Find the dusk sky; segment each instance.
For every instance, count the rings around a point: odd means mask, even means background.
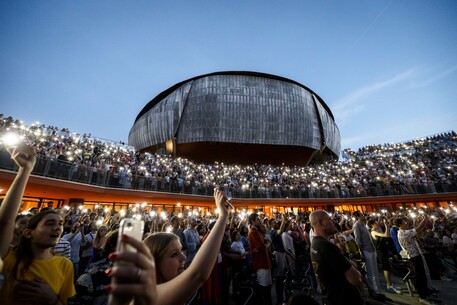
[[[253,71],[277,75],[297,81],[317,93],[330,107],[341,133],[342,147],[356,149],[365,145],[400,142],[451,130],[457,131],[457,0],[298,1],[239,0],[223,1],[49,1],[0,0],[0,112],[31,125],[35,121],[115,141],[127,141],[129,132],[138,113],[157,94],[177,83],[195,76],[220,71]]]

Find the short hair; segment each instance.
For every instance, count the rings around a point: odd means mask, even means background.
[[[258,219],[258,215],[255,213],[251,213],[248,218],[249,224],[251,224]]]
[[[321,221],[324,215],[328,213],[322,210],[314,210],[310,215],[309,219],[312,227],[315,228],[317,224]]]
[[[353,211],[353,215],[352,213],[353,217],[356,217],[357,218],[362,216],[362,213],[359,211],[355,211],[354,213]]]
[[[394,221],[394,225],[398,227],[403,223],[404,219],[404,217],[400,217],[402,216],[395,218]]]

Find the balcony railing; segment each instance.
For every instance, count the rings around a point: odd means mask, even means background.
[[[168,180],[142,175],[131,175],[124,171],[116,172],[108,170],[101,170],[83,165],[61,161],[54,158],[48,158],[41,156],[37,156],[37,161],[32,174],[57,179],[105,187],[149,191],[212,196],[214,186],[198,184],[192,181],[178,180]],[[317,188],[304,187],[297,189],[276,187],[262,188],[257,187],[247,188],[239,188],[227,187],[223,188],[229,197],[238,198],[351,198],[421,194],[457,192],[457,184],[448,184],[437,183],[429,185],[422,185],[414,184],[406,186],[402,184],[384,185],[379,184],[365,188],[342,188],[330,190],[324,190]],[[17,166],[10,158],[9,154],[5,151],[0,151],[0,169],[17,171]]]

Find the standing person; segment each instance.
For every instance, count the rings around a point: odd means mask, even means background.
[[[393,221],[393,224],[390,229],[390,235],[392,239],[398,254],[402,251],[402,248],[398,240],[398,235],[399,227],[395,225],[395,221]]]
[[[19,210],[26,185],[35,163],[35,152],[29,147],[20,146],[12,150],[11,157],[20,168],[0,207],[0,255],[4,261],[4,272],[8,278],[6,284],[0,292],[0,300],[11,305],[19,304],[23,305],[36,304],[66,304],[68,298],[75,293],[73,282],[73,271],[70,262],[65,258],[52,255],[52,249],[57,243],[63,230],[63,220],[60,214],[52,209],[38,213],[30,218],[17,247],[11,249],[10,244],[14,230],[14,219]]]
[[[162,232],[151,234],[142,243],[127,236],[122,236],[122,241],[134,247],[138,252],[133,254],[125,252],[121,253],[116,252],[109,256],[112,261],[127,262],[135,265],[118,265],[106,272],[114,278],[122,280],[111,284],[107,289],[115,296],[119,296],[123,298],[127,296],[138,301],[142,299],[149,300],[139,304],[180,305],[187,301],[208,278],[216,262],[228,218],[228,211],[224,204],[226,200],[226,196],[215,188],[214,197],[219,213],[218,219],[197,253],[191,265],[184,271],[185,256],[182,251],[182,245],[179,238],[175,234]],[[157,287],[155,284],[157,278]]]
[[[296,257],[293,237],[289,234],[291,229],[291,223],[288,221],[286,221],[286,227],[284,231],[281,235],[282,241],[285,249],[287,266],[291,275],[295,275],[295,261]]]
[[[390,265],[389,258],[393,256],[391,249],[391,244],[393,248],[393,243],[390,236],[390,231],[389,226],[386,219],[382,220],[384,221],[385,230],[383,233],[381,227],[379,223],[372,218],[368,223],[368,224],[372,238],[376,247],[377,256],[379,259],[383,272],[384,277],[386,281],[387,287],[387,292],[398,294],[402,294],[400,290],[393,286],[391,278],[391,269]]]
[[[62,256],[68,258],[71,262],[71,246],[70,242],[66,241],[67,240],[60,239],[53,249],[53,254],[57,256]]]
[[[186,268],[189,266],[196,254],[200,246],[200,243],[199,234],[196,229],[197,223],[196,219],[192,218],[189,221],[188,227],[184,232],[185,237],[187,244],[186,258],[185,267]]]
[[[403,249],[410,261],[414,272],[414,285],[419,296],[419,301],[424,304],[436,304],[430,298],[432,295],[432,291],[428,287],[426,273],[424,266],[425,263],[422,259],[419,247],[416,240],[417,231],[422,229],[427,224],[428,217],[425,213],[423,218],[416,228],[412,227],[412,222],[406,217],[400,217],[395,220],[395,224],[399,227],[398,236],[398,240]]]
[[[314,236],[311,245],[311,257],[312,263],[321,287],[326,298],[326,304],[331,305],[344,305],[348,304],[355,305],[359,305],[363,304],[362,298],[358,288],[362,283],[362,277],[355,264],[344,257],[340,252],[337,246],[329,241],[330,237],[337,232],[334,223],[326,211],[319,210],[311,212],[310,221],[314,229]]]
[[[107,236],[108,230],[107,226],[103,225],[97,229],[97,231],[94,239],[92,242],[93,254],[94,258],[102,248],[103,243],[104,245],[105,239],[106,234]]]
[[[78,275],[80,256],[80,247],[86,244],[86,238],[84,234],[81,233],[83,229],[79,222],[75,222],[72,226],[71,233],[69,233],[63,236],[62,239],[67,240],[71,245],[71,261],[73,262],[75,281]]]
[[[272,242],[276,264],[275,273],[275,288],[277,300],[276,304],[283,304],[285,300],[284,286],[284,282],[286,274],[287,268],[287,260],[286,253],[281,236],[285,230],[286,226],[286,221],[283,213],[280,227],[278,223],[274,218],[270,219],[269,223],[271,228],[270,234]]]
[[[85,235],[86,241],[85,246],[84,244],[81,248],[81,252],[79,266],[79,274],[83,274],[85,271],[93,255],[93,241],[95,238],[97,230],[97,225],[94,221],[89,224],[89,232]]]
[[[355,237],[356,242],[359,249],[360,254],[361,258],[365,262],[367,274],[367,282],[369,283],[369,287],[374,291],[375,297],[383,298],[383,296],[380,292],[380,284],[379,273],[377,265],[377,259],[376,250],[372,240],[371,235],[368,230],[366,226],[366,217],[359,211],[357,211],[352,214],[357,220],[353,226],[353,230]]]
[[[252,258],[252,265],[253,269],[257,274],[257,284],[259,300],[258,304],[266,304],[271,305],[271,284],[272,286],[271,271],[272,267],[269,256],[268,249],[261,231],[261,222],[256,212],[249,215],[248,221],[251,226],[248,236]]]
[[[181,241],[183,248],[184,254],[187,249],[187,244],[186,237],[180,225],[181,225],[180,220],[177,216],[172,216],[170,220],[170,225],[171,223],[172,227],[171,233],[173,233],[179,237]]]

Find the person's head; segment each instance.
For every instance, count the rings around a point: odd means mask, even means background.
[[[258,227],[260,223],[259,216],[255,213],[251,213],[248,218],[248,221],[251,226],[253,226]]]
[[[369,219],[367,223],[367,224],[370,230],[371,229],[376,229],[376,221],[373,219]]]
[[[406,217],[399,217],[394,220],[394,224],[399,228],[404,230],[409,228],[411,224],[410,220]]]
[[[359,211],[355,211],[353,214],[353,217],[355,217],[357,221],[361,222],[362,223],[366,223],[366,219],[364,215],[364,214]]]
[[[61,214],[53,210],[45,210],[47,211],[40,212],[33,216],[29,219],[25,228],[23,231],[23,238],[27,240],[31,243],[35,244],[39,247],[53,247],[59,240],[63,230],[63,220]]]
[[[39,212],[39,209],[36,207],[32,207],[34,208],[30,208],[29,211],[30,214],[35,215]]]
[[[240,241],[241,237],[240,232],[238,230],[234,230],[231,234],[231,238],[232,242],[239,241]]]
[[[87,215],[83,217],[83,221],[82,221],[84,225],[88,225],[90,223],[90,219],[89,215]]]
[[[336,233],[338,231],[337,230],[333,221],[329,215],[328,214],[328,213],[322,210],[314,210],[310,215],[310,220],[311,224],[314,229],[316,235],[323,236],[321,237],[327,238]]]
[[[184,269],[184,264],[186,257],[182,251],[182,245],[178,236],[172,233],[158,232],[148,236],[143,242],[149,249],[155,260],[156,268],[157,284],[164,283],[178,276]]]
[[[89,224],[89,228],[91,233],[95,233],[97,230],[97,226],[96,222],[92,222]]]
[[[71,232],[74,233],[78,230],[79,230],[81,225],[80,224],[79,222],[75,222],[75,224],[74,222],[71,228]]]
[[[100,238],[105,236],[108,232],[108,228],[104,225],[100,226],[97,230],[96,237],[98,236]]]
[[[188,222],[190,228],[194,228],[192,229],[196,228],[197,224],[197,222],[195,218],[190,218]]]
[[[14,250],[18,261],[24,263],[23,270],[25,270],[30,266],[34,259],[34,252],[42,250],[51,250],[58,242],[63,231],[63,220],[61,214],[51,209],[35,214],[29,219],[17,246]],[[17,269],[13,272],[16,274]]]
[[[30,214],[20,214],[16,216],[15,222],[14,235],[19,236],[21,236],[23,232],[27,225],[28,220],[29,220],[32,215]]]
[[[108,232],[104,238],[104,240],[101,249],[101,255],[104,257],[108,257],[108,255],[116,250],[119,232],[118,230]]]
[[[248,234],[248,232],[249,232],[247,227],[245,226],[241,226],[240,231],[241,236],[245,236],[245,238]]]
[[[276,220],[272,218],[272,219],[269,220],[269,224],[271,229],[273,229],[277,230],[279,228],[278,224]]]
[[[170,224],[172,225],[173,229],[173,230],[177,230],[179,228],[180,224],[179,218],[176,216],[172,216],[170,220]]]

